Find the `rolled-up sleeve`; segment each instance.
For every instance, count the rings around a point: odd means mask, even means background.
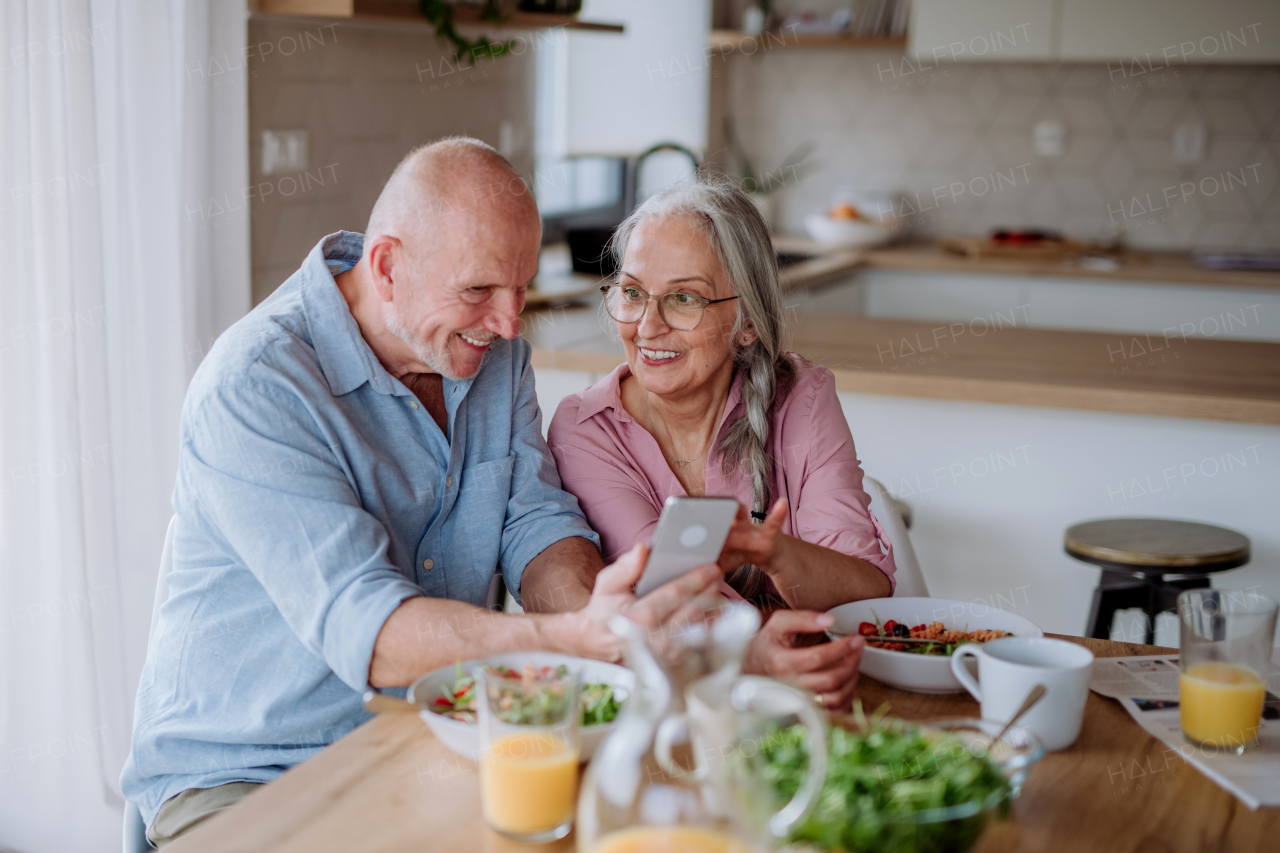
[[[541,416],[530,358],[531,346],[519,338],[520,352],[515,364],[519,372],[513,405],[511,451],[515,458],[502,539],[500,565],[508,588],[518,601],[523,572],[528,562],[558,540],[573,537],[583,537],[599,548],[600,539],[587,523],[575,497],[563,489],[554,459],[542,435]]]
[[[863,488],[863,474],[850,429],[841,409],[831,373],[821,369],[813,382],[813,398],[807,407],[798,407],[796,429],[803,434],[803,440],[787,444],[806,449],[808,456],[803,462],[804,477],[793,510],[793,532],[802,539],[863,560],[881,570],[891,582],[891,592],[896,585],[893,549],[886,533],[869,509],[870,498]],[[786,459],[786,464],[801,464],[801,460]]]
[[[322,428],[299,398],[271,385],[252,383],[213,388],[190,415],[179,472],[198,520],[221,546],[256,577],[294,634],[309,651],[323,659],[341,680],[357,691],[366,689],[374,644],[384,622],[403,600],[424,594],[388,560],[389,537],[382,524],[365,510],[341,460],[324,440]]]

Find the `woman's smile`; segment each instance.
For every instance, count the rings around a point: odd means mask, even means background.
[[[683,353],[662,348],[646,347],[637,344],[637,349],[644,363],[649,366],[663,366],[675,363],[682,357]]]

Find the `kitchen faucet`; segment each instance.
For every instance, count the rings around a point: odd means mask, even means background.
[[[685,146],[672,142],[662,142],[654,145],[627,161],[626,173],[624,181],[623,208],[624,214],[623,218],[631,213],[637,205],[637,193],[640,171],[644,162],[649,156],[662,151],[675,151],[686,155],[693,164],[695,175],[700,168],[700,162],[696,154]]]

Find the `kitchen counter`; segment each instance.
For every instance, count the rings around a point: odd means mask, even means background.
[[[806,239],[780,236],[774,238],[775,251],[804,259],[783,266],[780,272],[780,281],[784,290],[791,291],[820,285],[843,278],[867,263],[864,250],[827,246]],[[584,302],[596,296],[600,284],[607,283],[596,276],[572,272],[567,245],[549,245],[542,250],[539,271],[526,295],[526,309]]]
[[[1206,269],[1195,264],[1190,254],[1158,252],[1140,254],[1133,259],[1119,264],[1116,269],[1096,269],[1081,265],[1078,257],[1058,261],[1000,258],[969,258],[945,251],[932,244],[906,244],[862,252],[862,265],[882,269],[971,274],[1016,275],[1149,282],[1240,288],[1280,289],[1280,272]]]
[[[834,371],[837,389],[844,392],[969,401],[1280,425],[1280,343],[1076,331],[875,318],[850,315],[797,314],[793,334],[793,349]],[[622,361],[622,347],[601,333],[596,312],[586,306],[527,314],[524,333],[534,346],[533,366],[603,374]]]
[[[875,249],[859,249],[825,245],[804,237],[777,235],[773,238],[775,252],[804,260],[782,266],[779,280],[788,293],[843,279],[863,269],[1079,279],[1280,290],[1280,272],[1205,269],[1195,264],[1190,254],[1157,252],[1132,255],[1113,269],[1099,269],[1081,265],[1079,257],[1057,261],[999,258],[968,258],[942,250],[933,244],[906,244]],[[543,250],[543,267],[528,293],[527,303],[530,308],[584,301],[594,296],[602,280],[570,271],[567,247],[550,246]]]

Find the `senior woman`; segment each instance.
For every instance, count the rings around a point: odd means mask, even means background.
[[[667,496],[736,496],[741,508],[718,562],[727,573],[723,593],[774,610],[747,654],[746,670],[790,677],[817,693],[829,708],[847,708],[854,694],[863,640],[857,637],[817,646],[797,648],[798,635],[822,631],[831,621],[822,611],[852,600],[892,595],[894,566],[891,544],[871,512],[851,434],[836,396],[832,373],[783,348],[785,324],[776,260],[766,226],[749,197],[731,185],[703,182],[674,186],[648,199],[617,228],[611,247],[620,267],[615,283],[605,288],[604,307],[623,342],[627,361],[589,389],[561,401],[548,435],[565,488],[577,497],[609,560],[650,539]]]

